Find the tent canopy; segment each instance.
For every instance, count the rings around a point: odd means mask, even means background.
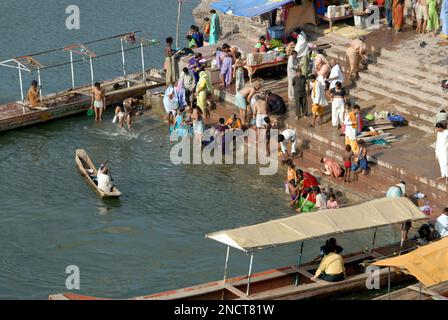
[[[339,209],[332,209],[315,212],[304,213],[290,217],[274,220],[255,225],[211,233],[206,235],[206,237],[243,251],[248,252],[322,237],[378,227],[411,221],[424,219],[428,218],[407,198],[381,198],[358,205]]]
[[[294,0],[228,0],[218,0],[209,5],[214,9],[219,10],[225,13],[230,13],[236,16],[251,17],[257,16],[273,10],[278,8],[293,1]]]
[[[419,248],[407,254],[375,262],[372,265],[398,268],[411,274],[427,287],[439,284],[448,281],[448,237],[432,243]]]

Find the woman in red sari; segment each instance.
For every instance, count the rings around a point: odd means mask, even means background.
[[[397,33],[402,31],[401,30],[403,25],[403,21],[404,9],[403,0],[393,0],[393,21],[394,27]]]

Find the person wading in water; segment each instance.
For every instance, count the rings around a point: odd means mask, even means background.
[[[101,86],[99,82],[96,82],[92,90],[92,104],[91,108],[93,108],[95,113],[95,121],[97,122],[101,122],[102,120],[102,113],[106,110],[106,106],[105,93]]]

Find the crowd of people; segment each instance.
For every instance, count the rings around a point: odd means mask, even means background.
[[[390,29],[394,28],[397,33],[402,31],[404,24],[408,24],[415,28],[416,33],[430,33],[435,37],[441,26],[442,28],[440,34],[441,38],[448,39],[448,5],[446,0],[439,1],[435,0],[383,0],[386,13],[386,17],[388,28]]]

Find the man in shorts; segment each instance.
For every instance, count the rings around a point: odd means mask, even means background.
[[[426,27],[427,27],[428,15],[428,9],[427,5],[426,0],[420,0],[418,1],[417,12],[417,24],[416,33],[425,33]]]
[[[266,124],[264,119],[267,117],[268,113],[268,105],[266,101],[263,97],[259,96],[256,96],[256,102],[254,106],[254,115],[257,130],[265,128]]]
[[[258,82],[256,82],[252,85],[246,85],[243,89],[236,93],[235,98],[235,104],[238,108],[240,113],[240,119],[242,120],[242,124],[245,125],[247,121],[247,103],[250,102],[252,97],[261,89],[261,84]]]
[[[92,89],[92,108],[94,109],[95,115],[95,121],[97,122],[101,122],[102,120],[102,112],[106,110],[105,91],[101,88],[101,84],[97,81]]]

